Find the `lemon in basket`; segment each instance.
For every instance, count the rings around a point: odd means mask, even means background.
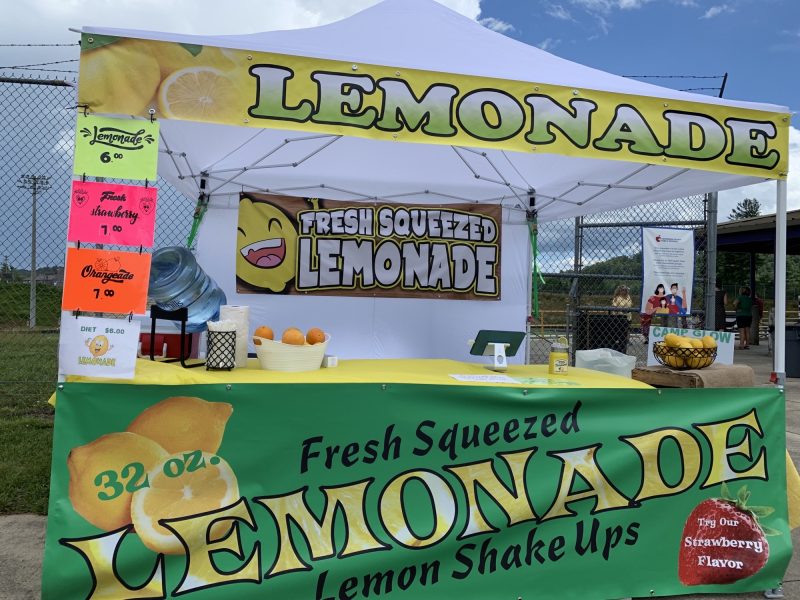
[[[706,348],[716,348],[717,346],[717,341],[712,336],[708,335],[707,335],[702,338],[703,347]]]

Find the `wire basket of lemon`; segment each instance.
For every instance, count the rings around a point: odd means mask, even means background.
[[[700,369],[710,366],[715,361],[717,353],[717,342],[712,336],[706,336],[701,339],[695,338],[688,338],[674,334],[667,334],[663,341],[655,341],[653,347],[653,354],[660,363],[668,367],[681,370],[688,369]]]

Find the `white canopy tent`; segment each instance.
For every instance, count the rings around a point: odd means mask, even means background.
[[[688,167],[668,160],[622,160],[550,153],[534,145],[526,152],[445,143],[418,143],[363,137],[363,132],[312,133],[291,128],[262,128],[160,118],[162,141],[158,172],[191,199],[204,192],[209,202],[198,243],[198,259],[226,291],[230,303],[252,305],[253,323],[294,320],[301,327],[337,319],[335,351],[342,356],[420,356],[465,358],[465,337],[480,328],[521,329],[529,310],[530,251],[527,235],[526,210],[534,208],[540,222],[751,185],[773,177]],[[257,296],[235,294],[233,282],[236,209],[240,191],[266,191],[279,194],[362,201],[430,203],[470,202],[499,203],[504,209],[502,301],[496,302]],[[338,61],[357,73],[361,64],[390,66],[399,75],[408,69],[570,87],[577,98],[586,90],[660,99],[665,107],[671,102],[690,102],[725,110],[743,109],[783,115],[789,112],[784,107],[727,100],[672,90],[613,75],[562,59],[489,30],[431,0],[387,0],[346,19],[322,27],[234,36],[191,36],[154,32],[85,27],[82,33],[174,42]],[[776,332],[775,372],[784,373],[786,173],[777,179]]]

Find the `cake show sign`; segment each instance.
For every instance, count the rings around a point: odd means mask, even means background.
[[[470,204],[428,205],[360,203],[243,193],[239,205],[236,266],[237,291],[241,293],[304,294],[492,300],[500,300],[501,207]]]

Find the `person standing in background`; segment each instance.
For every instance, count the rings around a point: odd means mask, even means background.
[[[749,332],[752,321],[752,313],[753,301],[749,287],[745,286],[740,288],[740,293],[734,301],[734,306],[736,310],[737,328],[739,332],[739,349],[749,349]]]
[[[715,287],[715,320],[714,329],[718,331],[723,331],[726,327],[726,307],[728,300],[727,293],[721,289],[718,282]]]
[[[620,285],[615,290],[614,295],[611,301],[611,306],[618,308],[624,308],[628,309],[633,307],[632,299],[630,295],[630,291],[628,287],[624,285]],[[618,314],[624,314],[629,322],[632,320],[632,311],[614,311]]]

